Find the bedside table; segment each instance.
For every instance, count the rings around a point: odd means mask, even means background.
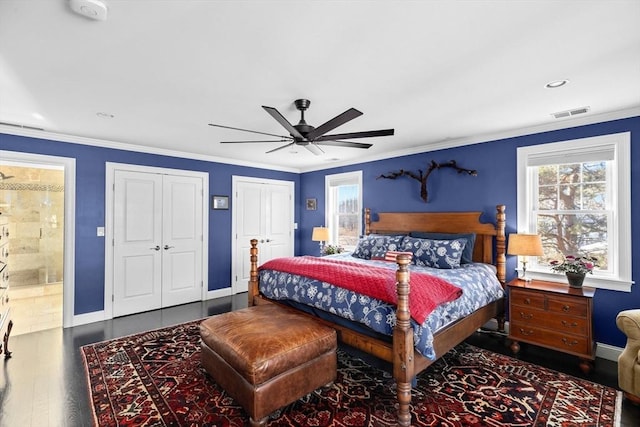
[[[508,338],[513,341],[510,347],[514,354],[520,351],[519,341],[578,356],[580,360],[580,368],[585,373],[589,373],[593,368],[593,361],[595,360],[596,344],[593,337],[592,322],[592,300],[595,293],[594,287],[571,288],[566,284],[536,280],[526,281],[515,279],[508,283],[509,316],[510,321]]]

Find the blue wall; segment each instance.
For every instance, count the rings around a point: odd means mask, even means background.
[[[318,211],[301,211],[300,236],[310,238],[302,238],[299,243],[300,252],[311,254],[318,250],[315,243],[310,241],[311,228],[324,222],[324,175],[359,170],[363,170],[363,204],[374,212],[389,211],[450,211],[481,210],[485,221],[495,222],[495,205],[505,203],[507,215],[507,233],[517,231],[517,212],[516,163],[518,147],[631,131],[632,197],[632,242],[640,242],[640,198],[637,193],[640,183],[640,117],[619,120],[517,137],[355,165],[301,174],[301,197],[318,197]],[[598,290],[594,299],[594,332],[597,341],[621,347],[625,345],[625,337],[615,326],[615,317],[620,310],[640,307],[640,285],[632,286],[632,293],[603,290]],[[420,197],[420,182],[407,177],[402,177],[395,180],[376,178],[382,174],[400,170],[426,170],[431,160],[441,163],[455,159],[460,167],[477,170],[477,177],[457,173],[454,169],[445,168],[431,174],[428,181],[429,201],[425,204]],[[632,251],[633,280],[637,282],[640,278],[640,257]],[[508,281],[513,278],[516,265],[515,257],[507,257]]]
[[[105,186],[106,162],[112,162],[207,172],[209,173],[209,191],[211,195],[231,195],[232,175],[238,175],[291,181],[295,182],[296,200],[300,200],[299,193],[299,174],[273,171],[265,169],[236,166],[227,164],[201,161],[59,142],[34,138],[0,134],[0,150],[13,151],[76,158],[76,218],[75,315],[104,310],[104,288],[105,244],[104,237],[96,237],[96,227],[105,225]],[[229,287],[231,275],[231,210],[209,210],[209,291]]]
[[[507,208],[507,233],[516,231],[516,147],[630,131],[632,135],[631,153],[632,173],[632,242],[640,241],[640,201],[634,184],[640,182],[640,117],[626,119],[506,139],[314,172],[295,174],[261,169],[65,143],[34,138],[0,134],[0,150],[15,151],[76,158],[76,218],[75,315],[102,310],[104,306],[104,239],[96,236],[96,227],[105,225],[105,162],[116,162],[208,172],[210,194],[230,194],[232,175],[295,181],[297,206],[295,216],[300,228],[296,232],[296,254],[317,254],[317,244],[311,241],[312,227],[324,224],[324,175],[362,169],[364,188],[363,204],[375,211],[443,211],[482,210],[484,220],[494,222],[496,204],[505,204]],[[209,211],[209,290],[229,287],[231,271],[231,210],[225,211]],[[615,325],[615,317],[620,310],[640,307],[640,287],[634,286],[631,293],[598,290],[595,297],[594,327],[597,341],[621,347],[626,341]],[[478,170],[478,176],[459,175],[452,169],[441,169],[429,177],[429,203],[424,203],[419,196],[419,182],[405,177],[394,180],[377,179],[378,175],[399,170],[426,170],[431,159],[437,162],[456,160],[461,167]],[[307,211],[303,205],[306,198],[317,198],[317,211]],[[640,261],[633,252],[633,280],[638,281]],[[507,270],[512,279],[515,267],[515,259],[508,257]]]

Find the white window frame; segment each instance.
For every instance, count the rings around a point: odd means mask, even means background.
[[[630,292],[632,283],[631,234],[631,195],[630,132],[621,133],[517,148],[517,211],[518,233],[536,233],[533,216],[535,188],[533,168],[528,166],[538,158],[550,158],[556,156],[579,160],[581,153],[609,151],[613,150],[614,154],[612,162],[611,175],[612,196],[611,207],[614,213],[610,241],[609,253],[613,268],[611,274],[588,274],[583,285],[598,288]],[[552,281],[565,281],[564,277],[552,272],[548,266],[537,265],[534,261],[527,269],[527,276],[531,278]]]
[[[362,170],[357,171],[326,175],[325,178],[325,225],[329,228],[330,236],[330,240],[327,244],[335,244],[337,241],[337,237],[338,227],[335,227],[333,215],[333,204],[331,194],[332,187],[334,187],[342,183],[357,183],[359,187],[358,200],[358,206],[359,206],[357,222],[358,226],[357,232],[358,236],[362,235],[362,231],[363,227],[362,222],[363,210],[362,201],[363,187]],[[355,249],[355,246],[351,247],[345,247],[345,250],[351,250]]]

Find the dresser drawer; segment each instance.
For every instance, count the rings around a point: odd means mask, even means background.
[[[540,293],[524,290],[511,288],[509,296],[510,302],[513,305],[515,305],[543,310],[545,309],[545,296]]]
[[[545,328],[557,331],[579,335],[586,335],[589,330],[589,323],[586,317],[574,317],[565,315],[553,314],[545,311],[530,309],[526,307],[516,306],[512,306],[511,317],[512,322]]]
[[[571,297],[558,296],[548,300],[548,312],[565,314],[574,316],[587,317],[587,302],[584,298]]]
[[[515,321],[510,326],[510,336],[517,340],[547,347],[553,349],[584,356],[592,356],[592,347],[590,341],[586,336],[582,336],[565,333],[561,331],[555,331]]]

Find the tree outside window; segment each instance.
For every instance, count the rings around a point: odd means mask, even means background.
[[[561,260],[564,255],[591,256],[598,258],[599,270],[608,270],[608,255],[609,219],[612,213],[607,204],[610,197],[607,193],[609,175],[607,161],[539,166],[536,170],[537,178],[538,209],[534,211],[537,233],[541,235],[545,254],[538,262],[548,263],[552,260]]]

